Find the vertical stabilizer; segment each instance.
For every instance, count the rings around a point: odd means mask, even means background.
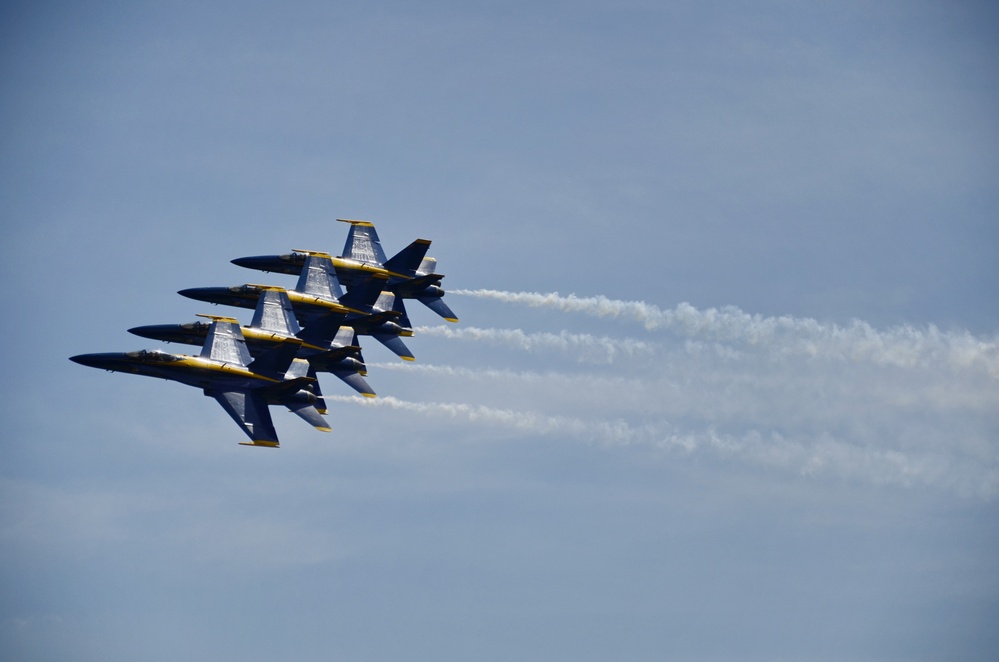
[[[333,340],[332,346],[337,347],[350,347],[356,345],[356,332],[352,327],[346,326],[342,326],[337,332]]]
[[[287,380],[294,379],[307,376],[315,379],[315,375],[311,368],[309,363],[306,359],[294,358],[284,377]]]
[[[314,405],[318,413],[325,414],[328,412],[328,407],[324,398],[316,370],[311,364],[308,369],[307,376],[317,381],[312,384],[312,391],[316,397],[316,401]]]
[[[237,320],[227,317],[199,314],[199,316],[213,320],[201,352],[200,356],[217,361],[239,365],[244,367],[250,364],[251,358]]]
[[[248,370],[276,379],[287,379],[286,374],[292,366],[302,342],[296,338],[291,338],[262,353],[247,366]]]
[[[381,267],[386,261],[386,257],[373,224],[365,221],[342,219],[337,219],[338,221],[345,222],[351,225],[345,245],[342,257],[348,258]]]
[[[405,308],[403,297],[395,296],[391,308],[394,311],[399,313],[399,317],[394,320],[397,325],[408,331],[411,331],[412,325]]]
[[[300,328],[285,290],[278,288],[267,288],[262,291],[251,323],[252,327],[274,332],[286,336],[299,334]]]
[[[345,320],[346,314],[338,312],[330,312],[312,321],[296,335],[305,342],[314,345],[322,347],[327,347],[331,341],[341,330],[341,326]]]
[[[335,272],[332,260],[328,254],[294,249],[299,253],[306,253],[307,257],[295,289],[299,292],[310,294],[329,300],[338,301],[343,297],[343,291]]]
[[[374,275],[353,286],[343,297],[339,302],[344,306],[356,311],[372,312],[373,308],[378,309],[381,301],[380,297],[382,293],[388,277],[381,275]],[[386,307],[380,308],[382,310],[387,310],[391,308],[391,303]]]
[[[384,267],[391,272],[396,274],[400,274],[410,278],[415,276],[423,263],[431,242],[424,239],[417,239],[394,256],[384,263]]]
[[[392,310],[394,306],[396,298],[397,298],[395,294],[389,291],[381,291],[378,296],[374,304],[374,309],[378,311],[385,311]]]

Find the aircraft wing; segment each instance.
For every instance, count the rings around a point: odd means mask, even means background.
[[[212,390],[205,393],[214,397],[251,440],[251,443],[241,442],[242,445],[278,447],[279,442],[265,398],[260,394],[247,390],[230,390],[226,391]]]

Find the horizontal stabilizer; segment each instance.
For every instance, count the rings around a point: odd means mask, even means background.
[[[380,334],[373,334],[373,337],[402,359],[409,361],[414,361],[415,357],[398,335]]]
[[[300,417],[316,429],[320,431],[327,432],[331,431],[331,428],[327,422],[312,404],[288,404],[288,409]]]
[[[441,297],[418,297],[418,300],[447,321],[452,322],[458,322],[458,319]]]
[[[342,369],[338,369],[331,372],[349,386],[362,395],[375,398],[376,394],[359,372],[351,370]]]

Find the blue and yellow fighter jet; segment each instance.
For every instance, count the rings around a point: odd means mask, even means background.
[[[308,330],[333,312],[346,314],[343,324],[349,325],[360,335],[371,335],[403,360],[412,361],[415,357],[400,338],[413,335],[410,321],[401,308],[401,300],[391,292],[382,291],[388,277],[383,274],[373,274],[344,294],[329,254],[313,251],[295,250],[306,257],[295,289],[287,291],[292,308],[301,325]],[[240,286],[191,288],[179,291],[181,295],[200,301],[246,308],[255,308],[262,291],[271,286],[246,284]]]
[[[251,324],[241,329],[251,356],[258,356],[286,342],[299,344],[298,357],[307,360],[310,366],[308,376],[315,377],[316,371],[332,373],[362,395],[375,398],[374,392],[363,377],[367,373],[359,347],[355,343],[356,334],[353,328],[343,325],[346,313],[329,312],[304,329],[300,327],[292,307],[287,291],[279,287],[261,286],[261,290]],[[211,324],[201,321],[187,323],[140,326],[127,330],[135,335],[156,340],[196,345],[203,345]],[[318,382],[313,389],[318,399],[316,406],[319,412],[326,413]]]
[[[251,440],[240,444],[252,446],[279,447],[279,440],[267,405],[274,404],[283,405],[320,431],[330,431],[330,427],[314,405],[317,399],[313,389],[316,379],[307,376],[308,362],[295,358],[302,340],[288,341],[252,361],[237,320],[228,317],[201,315],[212,320],[200,356],[177,355],[155,350],[145,350],[123,353],[98,353],[73,356],[71,360],[82,365],[113,371],[152,376],[183,383],[203,389],[205,395],[214,397]]]
[[[373,223],[359,220],[336,219],[341,222],[350,223],[350,228],[342,256],[331,258],[340,282],[350,290],[372,274],[381,274],[388,277],[385,289],[395,294],[397,298],[418,300],[449,322],[457,322],[458,318],[441,298],[446,294],[440,284],[445,275],[435,273],[436,259],[425,256],[431,241],[419,238],[391,258],[386,258]],[[307,261],[308,251],[295,251],[289,254],[246,257],[233,259],[232,264],[262,271],[298,275]],[[404,314],[401,300],[395,308]]]

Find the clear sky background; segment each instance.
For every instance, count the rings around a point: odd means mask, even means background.
[[[999,646],[999,116],[999,13],[985,2],[372,2],[6,2],[0,9],[0,238],[5,369],[0,378],[0,657],[14,660],[994,660]],[[216,402],[183,385],[84,368],[66,360],[72,354],[156,347],[125,329],[223,311],[175,295],[186,287],[294,280],[238,269],[229,259],[301,248],[340,252],[347,231],[335,217],[373,220],[390,255],[417,237],[431,238],[457,326],[413,304],[415,365],[405,365],[376,343],[365,343],[370,382],[381,397],[362,404],[330,377],[332,434],[317,433],[288,412],[273,409],[282,449],[252,449]]]

